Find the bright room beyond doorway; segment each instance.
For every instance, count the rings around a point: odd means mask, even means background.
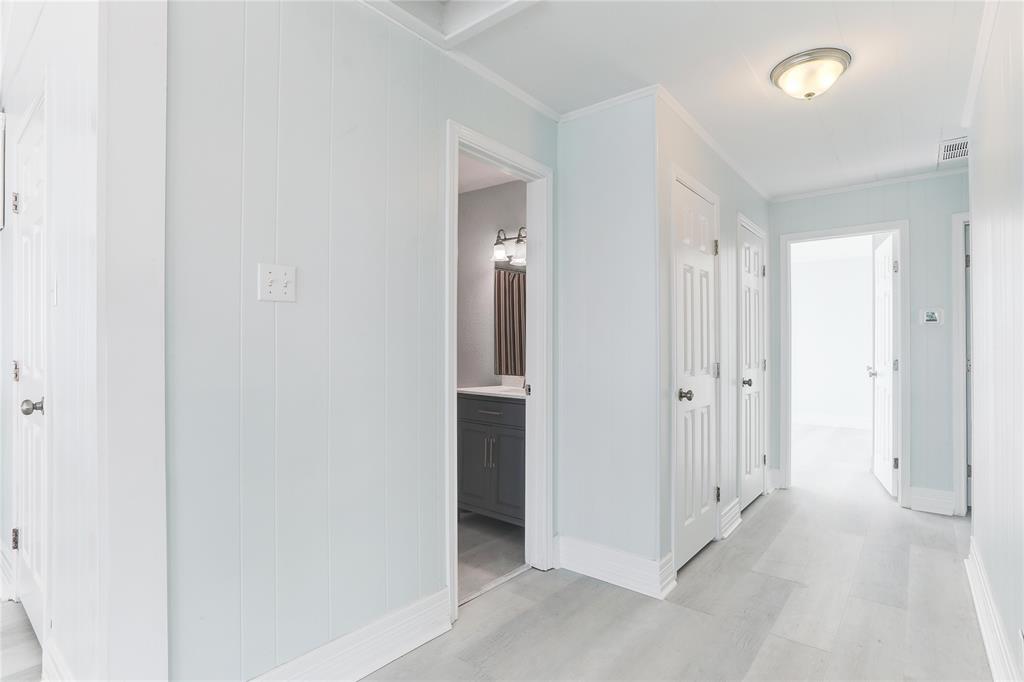
[[[873,234],[794,243],[790,255],[792,367],[792,485],[822,489],[870,471],[872,467],[873,400],[871,371],[873,348]]]

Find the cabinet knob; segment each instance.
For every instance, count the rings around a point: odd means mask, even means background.
[[[685,391],[682,389],[678,389],[678,400],[681,401],[683,400],[692,401],[694,396],[693,390],[689,390]]]

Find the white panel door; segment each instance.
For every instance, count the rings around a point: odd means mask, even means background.
[[[672,192],[673,364],[676,388],[673,433],[674,562],[677,569],[715,537],[717,530],[717,509],[716,490],[718,478],[717,421],[717,388],[713,370],[717,352],[716,325],[716,288],[714,242],[716,238],[715,206],[679,182],[674,182]]]
[[[13,356],[18,364],[18,380],[15,384],[14,458],[15,526],[18,530],[19,547],[15,553],[17,593],[37,633],[42,634],[47,545],[48,435],[45,396],[47,381],[47,221],[45,103],[41,97],[30,110],[25,120],[15,123],[16,136],[12,143],[15,169],[14,191],[18,192],[18,212],[12,215],[14,276],[13,297],[14,305]]]
[[[874,237],[873,364],[869,369],[873,382],[873,468],[875,475],[890,495],[895,495],[897,479],[893,459],[897,451],[895,447],[894,357],[895,239],[892,233]]]
[[[740,295],[738,329],[741,383],[738,437],[741,509],[765,492],[766,487],[766,415],[765,370],[766,356],[764,286],[765,246],[763,238],[741,225],[739,232],[739,291]]]

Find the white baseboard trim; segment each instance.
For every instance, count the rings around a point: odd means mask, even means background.
[[[50,638],[50,641],[43,646],[42,667],[41,680],[71,680],[75,679],[63,656]]]
[[[721,512],[720,525],[721,530],[719,539],[725,539],[741,524],[740,501],[738,497],[723,508]]]
[[[7,599],[13,599],[14,595],[14,570],[12,560],[6,549],[0,552],[0,598]]]
[[[366,676],[425,643],[451,629],[450,613],[451,605],[448,587],[438,592],[388,614],[355,632],[345,635],[299,657],[281,665],[256,678],[260,680],[290,680],[313,679],[356,680]]]
[[[677,585],[677,572],[674,567],[674,558],[671,552],[664,556],[659,563],[659,579],[660,587],[659,598],[662,599],[666,598],[668,594],[674,590]]]
[[[1014,652],[1015,648],[1006,638],[1001,617],[993,602],[987,574],[973,537],[972,536],[969,555],[965,562],[967,576],[977,613],[981,633],[994,680],[1024,680],[1024,671],[1019,670]]]
[[[911,506],[912,510],[952,516],[954,511],[954,495],[953,491],[948,491],[917,487],[910,487]]]
[[[651,559],[581,539],[565,536],[558,536],[558,554],[560,567],[579,573],[658,599],[663,599],[675,586],[675,575],[671,553],[660,560]]]

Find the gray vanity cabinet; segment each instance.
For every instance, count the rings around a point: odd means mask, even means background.
[[[458,507],[517,525],[523,525],[525,501],[525,406],[522,400],[460,395],[458,399]]]

